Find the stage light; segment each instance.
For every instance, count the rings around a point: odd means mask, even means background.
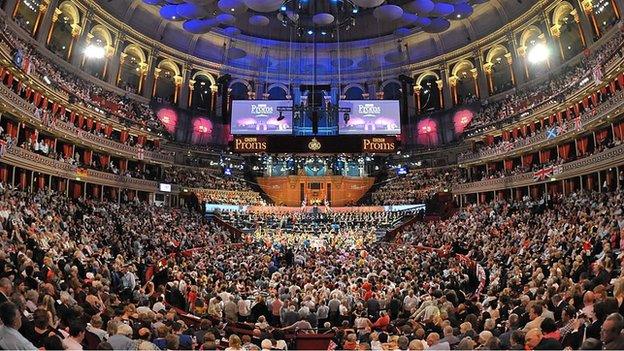
[[[105,54],[105,49],[102,47],[95,45],[89,45],[85,48],[84,53],[87,58],[94,59],[100,59],[104,58]]]
[[[282,11],[286,11],[287,7],[286,9],[286,6],[281,6],[280,9]]]
[[[550,52],[547,46],[542,43],[538,43],[529,50],[527,58],[529,62],[533,64],[537,64],[547,60],[550,53]]]
[[[324,31],[321,32],[322,35],[326,35],[328,33]]]
[[[312,35],[314,33],[313,30],[308,30],[307,33],[308,35]]]
[[[357,14],[359,10],[357,9],[359,8],[353,8],[352,11],[352,13]]]

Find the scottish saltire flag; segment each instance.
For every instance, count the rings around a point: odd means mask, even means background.
[[[557,137],[558,135],[558,128],[556,127],[552,127],[546,131],[546,135],[547,139],[553,139]]]

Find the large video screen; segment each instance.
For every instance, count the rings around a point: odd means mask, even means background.
[[[347,120],[342,114],[339,117],[339,134],[343,135],[366,134],[397,135],[401,133],[400,122],[400,109],[398,100],[341,100],[339,106],[352,109]]]
[[[292,106],[292,100],[234,100],[232,103],[231,134],[236,135],[253,135],[270,134],[287,135],[292,134],[292,111],[286,111],[282,112],[283,119],[279,120],[280,114],[277,107]]]

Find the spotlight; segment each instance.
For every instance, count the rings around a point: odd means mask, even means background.
[[[355,6],[352,10],[352,13],[356,14],[357,12],[358,14],[359,9],[356,7]]]
[[[279,118],[278,116],[277,121],[281,121],[284,120],[285,116],[284,116],[282,111],[279,112]]]
[[[328,33],[324,31],[321,32],[322,35],[326,35]]]
[[[547,60],[550,53],[548,47],[542,43],[538,43],[529,50],[528,55],[527,57],[529,62],[533,64],[537,64]]]
[[[286,9],[286,6],[281,6],[280,9],[282,12],[286,11],[287,7]]]
[[[314,33],[313,30],[308,30],[307,33],[308,35],[312,35]]]
[[[350,118],[350,117],[349,113],[345,112],[343,116],[345,124],[349,122]]]
[[[84,53],[87,58],[96,59],[100,59],[104,58],[105,54],[105,49],[102,47],[95,45],[89,45],[85,48]]]

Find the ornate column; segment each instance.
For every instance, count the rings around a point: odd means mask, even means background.
[[[521,46],[523,47],[518,47],[517,50],[518,56],[522,62],[522,63],[524,70],[524,80],[529,80],[530,78],[527,60],[526,54],[527,56],[527,50],[526,46]]]
[[[121,71],[122,57],[121,59],[122,53],[122,47],[125,41],[125,35],[122,33],[120,33],[115,40],[113,49],[111,53],[110,62],[110,67],[109,69],[110,73],[108,78],[108,82],[114,85],[117,85],[119,75]]]
[[[190,82],[191,67],[188,63],[183,65],[183,67],[180,78],[176,80],[176,88],[179,92],[179,97],[175,100],[179,100],[179,106],[183,108],[188,108],[190,105],[189,101],[193,99],[189,97],[190,89],[189,84],[185,84],[185,82]]]
[[[156,65],[156,58],[158,55],[158,50],[154,48],[148,57],[148,61],[145,66],[146,76],[142,80],[144,84],[140,84],[142,89],[141,91],[143,96],[147,98],[152,98],[154,90],[155,80],[153,77],[155,73]]]
[[[449,87],[452,98],[453,104],[456,105],[458,104],[457,87],[457,83],[459,79],[457,76],[454,75],[449,77]]]
[[[445,64],[440,67],[440,79],[436,82],[439,90],[440,96],[440,105],[442,110],[446,107],[451,108],[452,106],[451,101],[453,101],[451,97],[451,89],[443,89],[445,80],[447,82],[447,74],[448,68]]]
[[[81,27],[77,25],[73,25],[71,26],[72,30],[71,35],[72,37],[70,42],[66,59],[67,61],[74,62],[74,57],[80,55],[73,55],[73,48],[81,33]],[[76,60],[76,65],[77,63],[77,58]]]
[[[563,47],[560,36],[561,34],[560,30],[561,26],[558,24],[556,24],[551,27],[550,26],[550,31],[553,38],[553,41],[556,41],[559,48],[560,58],[563,61],[565,61],[565,55]]]
[[[422,86],[418,84],[413,86],[415,103],[417,113],[420,114],[421,112],[421,105],[420,98]]]
[[[488,78],[484,71],[482,56],[482,52],[476,51],[472,54],[476,62],[476,71],[477,72],[473,73],[473,78],[475,73],[478,75],[475,78],[475,86],[477,97],[482,99],[488,97],[490,91],[488,88]]]
[[[581,18],[576,8],[570,14],[573,16],[574,20],[577,25],[580,35],[582,43],[585,48],[589,47],[594,42],[593,37],[591,34],[592,29],[587,17]]]
[[[483,71],[485,74],[487,81],[487,87],[489,94],[494,94],[494,84],[492,74],[493,63],[488,62],[483,65]]]
[[[183,88],[184,77],[177,75],[173,77],[174,81],[174,99],[173,103],[177,105],[180,99],[181,92],[182,86]]]
[[[555,40],[550,30],[551,28],[551,24],[549,18],[542,13],[542,21],[544,22],[546,29],[545,33],[542,33],[544,42],[547,47],[556,45],[555,41],[560,41],[557,39]],[[564,59],[557,60],[555,55],[550,55],[547,60],[547,63],[550,69],[552,63],[556,67]]]
[[[444,95],[445,95],[449,92],[448,90],[444,91],[443,88],[443,79],[442,81],[441,79],[436,81],[437,86],[439,91],[439,97],[440,109],[444,109],[444,102],[445,98]],[[450,96],[448,99],[450,100]]]
[[[153,79],[151,79],[152,83],[152,86],[150,98],[154,98],[155,97],[158,83],[158,79],[160,75],[161,71],[161,68],[156,67],[153,71]]]
[[[36,36],[36,40],[42,43],[46,40],[49,31],[53,24],[52,18],[54,17],[56,8],[58,4],[58,0],[48,0],[41,3],[40,8],[40,13],[38,17],[41,20],[38,24],[38,29],[36,25],[34,32]]]
[[[211,116],[215,117],[216,115],[216,110],[218,98],[218,85],[212,85],[210,86],[211,94],[211,112],[210,110]]]
[[[72,44],[77,48],[74,49],[80,50],[84,49],[88,43],[87,40],[87,36],[89,33],[89,29],[91,25],[93,18],[93,12],[90,8],[85,16],[84,16],[82,24],[80,27],[76,26],[80,29],[79,35],[81,36]],[[81,59],[85,56],[79,54],[77,55],[73,55],[71,61],[72,65],[79,66]],[[72,26],[72,36],[74,29]]]
[[[513,57],[511,53],[508,53],[504,55],[507,61],[507,63],[510,73],[512,85],[516,85],[516,75],[514,71],[514,62]]]
[[[56,23],[57,22],[59,17],[62,13],[61,9],[55,8],[53,12],[55,12],[54,13],[51,18],[51,23],[47,32],[47,37],[45,42],[46,46],[49,45]],[[43,34],[43,30],[39,32]]]
[[[188,102],[187,102],[189,109],[192,105],[193,98],[194,92],[194,86],[196,82],[194,79],[190,79],[189,81],[188,79]]]
[[[123,66],[127,57],[127,55],[125,52],[121,52],[119,55],[119,62],[117,71],[115,79],[113,84],[116,86],[119,86],[119,83],[121,79],[121,77]],[[140,86],[140,81],[139,84]]]
[[[43,0],[40,4],[38,10],[39,10],[36,17],[35,22],[33,27],[32,36],[39,40],[38,31],[41,26],[42,21],[44,16],[49,12],[54,12],[52,11],[47,11],[50,0]]]
[[[515,36],[511,31],[507,36],[507,40],[511,43],[512,48],[510,57],[508,57],[508,63],[510,63],[510,66],[514,83],[517,86],[522,84],[525,80],[525,76],[523,68],[522,58],[519,54],[519,50]]]
[[[114,75],[109,79],[106,78],[107,76],[108,69],[110,62],[114,60],[116,58],[115,54],[116,50],[113,46],[107,45],[105,48],[104,66],[101,79],[104,80],[108,81],[112,83],[114,82]],[[118,60],[117,62],[117,67],[118,65]]]
[[[480,98],[481,94],[480,93],[478,68],[474,68],[470,70],[473,80],[474,87],[475,89],[475,94],[477,98]]]
[[[595,37],[599,37],[601,36],[601,32],[594,14],[593,9],[593,1],[591,0],[581,0],[581,5],[586,15],[586,16],[591,24],[593,31]]]

